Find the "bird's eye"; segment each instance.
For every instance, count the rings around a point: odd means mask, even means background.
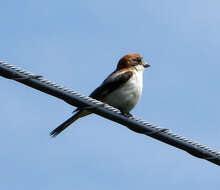
[[[142,59],[139,57],[135,58],[132,60],[139,63],[137,64],[141,64],[142,63]]]

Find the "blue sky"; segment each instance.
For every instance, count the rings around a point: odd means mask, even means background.
[[[106,76],[115,69],[117,62],[125,53],[139,53],[153,66],[144,73],[144,86],[142,99],[132,112],[136,116],[211,147],[220,150],[219,136],[220,132],[220,104],[219,100],[220,94],[219,79],[220,61],[220,22],[219,1],[187,0],[183,1],[169,0],[104,1],[98,0],[88,1],[41,1],[33,1],[29,0],[13,1],[1,1],[0,12],[0,21],[1,25],[0,36],[0,59],[14,65],[18,66],[84,94],[88,94],[101,83]],[[0,159],[1,163],[0,182],[0,189],[50,189],[57,190],[62,188],[83,190],[88,189],[149,189],[201,189],[218,189],[220,172],[218,166],[203,160],[197,159],[182,151],[162,143],[149,137],[134,133],[120,125],[96,115],[92,115],[78,121],[62,134],[54,139],[50,138],[49,132],[70,116],[74,108],[57,99],[15,82],[0,78],[1,91],[0,96],[1,108]]]

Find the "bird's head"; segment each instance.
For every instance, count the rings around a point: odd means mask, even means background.
[[[134,68],[140,70],[138,69],[145,70],[143,69],[151,66],[145,62],[143,58],[144,57],[142,57],[138,54],[130,54],[123,56],[119,61],[117,67],[116,71],[117,70],[119,70],[127,68]]]

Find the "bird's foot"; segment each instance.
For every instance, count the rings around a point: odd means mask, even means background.
[[[124,115],[126,117],[133,117],[133,115],[131,113],[127,112],[125,112],[121,111],[122,115]]]

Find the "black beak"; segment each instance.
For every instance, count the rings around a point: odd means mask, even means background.
[[[146,64],[142,65],[145,67],[143,68],[147,68],[151,66],[152,65]]]

